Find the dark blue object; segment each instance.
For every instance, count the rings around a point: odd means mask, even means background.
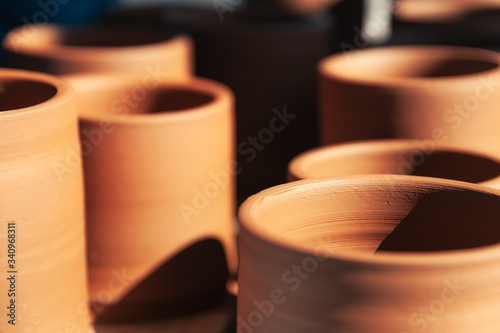
[[[0,40],[2,40],[8,31],[15,27],[26,24],[45,24],[51,22],[62,24],[81,24],[98,20],[107,9],[119,0],[0,0]],[[3,52],[0,52],[0,66],[3,66]]]
[[[73,24],[84,23],[96,20],[108,8],[118,0],[21,0],[2,0],[0,3],[0,15],[10,28],[24,24],[44,24],[50,22],[55,22],[63,24]]]
[[[2,20],[0,18],[0,40],[3,40],[3,38],[7,32],[8,32],[9,28],[6,23]],[[0,67],[2,66],[3,62],[3,52],[0,52]]]

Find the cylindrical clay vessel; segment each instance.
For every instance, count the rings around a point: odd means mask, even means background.
[[[500,120],[498,109],[500,102],[500,76],[499,57],[496,52],[472,48],[427,46],[405,46],[403,47],[388,47],[338,54],[325,59],[319,64],[320,80],[320,98],[321,138],[322,144],[326,144],[365,139],[398,138],[429,139],[437,143],[447,143],[490,153],[500,157],[500,145],[494,144],[500,140],[497,124]]]
[[[248,199],[240,208],[241,230],[239,236],[240,260],[237,328],[241,332],[273,332],[277,333],[312,332],[368,333],[377,332],[397,333],[406,332],[484,332],[493,333],[500,330],[498,301],[500,297],[500,224],[500,192],[485,186],[443,179],[413,176],[377,175],[352,178],[297,181],[268,189]]]
[[[50,73],[58,75],[86,72],[104,71],[135,72],[142,75],[152,75],[166,79],[184,79],[192,74],[193,70],[192,40],[185,35],[162,32],[153,29],[120,27],[111,25],[88,25],[68,27],[51,24],[37,26],[25,25],[10,31],[3,41],[3,47],[5,51],[5,62],[8,67],[20,68]]]
[[[498,188],[500,187],[500,160],[494,156],[450,145],[440,144],[427,140],[389,139],[351,142],[322,146],[305,152],[297,156],[289,163],[288,172],[288,181],[307,179],[349,176],[367,174],[394,174],[422,176],[443,178],[476,183]]]
[[[85,260],[84,206],[82,168],[78,131],[77,115],[73,91],[70,85],[50,75],[24,71],[1,69],[0,75],[0,243],[2,250],[0,254],[0,285],[2,305],[0,327],[0,332],[87,332],[89,328],[89,317],[87,303],[87,276]]]
[[[66,76],[76,90],[79,112],[86,190],[90,288],[92,308],[98,319],[110,320],[170,314],[217,297],[224,292],[228,269],[234,273],[236,269],[235,235],[234,130],[233,97],[230,90],[222,85],[205,79],[193,79],[187,82],[155,82],[152,78],[107,74]]]
[[[389,43],[393,45],[424,44],[469,46],[500,50],[500,45],[498,41],[500,36],[500,29],[497,24],[500,12],[500,3],[495,0],[422,0],[418,1],[406,0],[396,1],[396,5],[393,11],[394,17],[393,35]]]

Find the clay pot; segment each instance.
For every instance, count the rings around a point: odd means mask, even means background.
[[[413,1],[409,0],[399,0],[394,11],[394,33],[392,38],[388,43],[393,44],[439,44],[469,46],[499,49],[500,28],[497,23],[500,16],[500,3],[495,0],[481,0],[477,1],[465,0],[454,1],[450,0],[440,0],[436,1],[428,0]]]
[[[288,165],[288,181],[304,179],[350,176],[366,174],[395,174],[434,177],[464,181],[500,188],[500,159],[490,155],[478,153],[474,151],[453,146],[435,143],[429,140],[415,140],[394,139],[390,140],[379,140],[352,142],[319,147],[305,152],[297,156]]]
[[[288,161],[299,153],[317,145],[317,123],[316,102],[317,91],[315,70],[318,60],[331,53],[335,34],[333,17],[328,14],[299,19],[260,20],[235,16],[229,11],[225,13],[222,23],[212,9],[165,8],[164,26],[184,29],[194,38],[196,46],[196,66],[198,75],[216,80],[228,85],[234,91],[236,99],[237,141],[237,161],[241,171],[238,175],[238,197],[241,202],[252,194],[266,188],[286,181],[285,175]]]
[[[434,142],[452,144],[500,156],[500,147],[493,143],[500,140],[500,133],[495,125],[500,119],[497,107],[500,103],[500,90],[497,85],[500,80],[499,55],[495,52],[479,49],[455,47],[408,46],[404,47],[387,47],[334,55],[323,60],[320,64],[321,139],[323,144],[366,139],[397,138],[429,139]]]
[[[109,25],[95,25],[67,27],[48,24],[39,26],[27,25],[13,30],[4,38],[3,46],[6,52],[5,61],[7,66],[52,73],[56,75],[96,71],[132,71],[145,75],[153,73],[157,76],[163,76],[169,79],[184,79],[192,74],[192,42],[190,38],[184,35],[175,35],[143,28],[130,29]]]
[[[0,287],[2,291],[2,319],[0,323],[0,332],[52,332],[75,331],[87,332],[89,328],[89,315],[87,309],[87,288],[85,260],[84,209],[82,169],[74,94],[69,84],[49,75],[24,71],[1,69],[0,74],[0,157],[0,215],[2,220],[0,234],[2,253]]]
[[[500,294],[500,226],[497,222],[500,211],[500,192],[485,186],[435,178],[408,176],[379,175],[354,178],[298,181],[270,188],[248,199],[240,208],[241,231],[239,235],[240,257],[238,306],[238,329],[242,332],[344,332],[355,333],[382,332],[395,333],[421,331],[430,332],[496,332],[500,329],[498,301]]]
[[[147,77],[106,74],[81,74],[66,77],[75,87],[79,111],[86,190],[90,288],[91,306],[99,320],[116,320],[169,315],[214,299],[224,293],[229,271],[236,272],[235,234],[234,151],[233,97],[231,91],[223,85],[207,80],[194,78],[185,82],[156,82]]]

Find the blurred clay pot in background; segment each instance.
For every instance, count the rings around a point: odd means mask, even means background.
[[[500,50],[500,27],[498,23],[500,16],[500,2],[496,0],[423,0],[416,1],[408,0],[398,0],[394,9],[394,33],[388,44],[440,44],[488,48]]]
[[[427,46],[388,47],[338,54],[324,59],[319,65],[320,78],[321,128],[322,143],[326,144],[365,139],[400,138],[429,139],[436,143],[447,143],[500,156],[500,147],[496,142],[500,141],[500,132],[497,125],[500,121],[500,114],[497,109],[500,104],[500,77],[499,56],[496,52],[472,48]]]
[[[490,155],[449,145],[437,144],[429,140],[415,140],[394,139],[390,140],[379,140],[350,142],[319,147],[300,154],[289,163],[288,172],[289,181],[307,179],[337,177],[367,174],[395,174],[434,177],[477,183],[494,187],[500,188],[500,159]]]
[[[398,333],[419,330],[429,332],[496,332],[500,330],[498,301],[500,297],[500,224],[500,192],[485,186],[443,179],[412,176],[379,175],[340,179],[304,180],[273,187],[251,197],[240,207],[239,216],[242,228],[239,237],[240,258],[238,308],[238,329],[242,331],[286,333],[301,332]]]
[[[147,77],[109,74],[85,74],[66,76],[75,88],[79,112],[86,191],[90,287],[92,307],[98,320],[118,320],[171,314],[212,301],[224,293],[229,271],[236,272],[235,232],[234,135],[233,95],[228,88],[212,81],[194,78],[185,82],[156,82]]]
[[[173,5],[153,8],[126,9],[112,13],[107,19],[111,22],[128,26],[153,26],[157,29],[174,30],[180,29],[188,33],[195,40],[196,68],[197,75],[221,82],[229,86],[235,93],[237,128],[237,161],[241,170],[238,174],[238,197],[239,201],[267,187],[286,182],[286,168],[289,160],[304,150],[317,146],[317,114],[316,110],[317,88],[316,66],[319,60],[332,52],[336,32],[333,18],[330,14],[318,15],[307,18],[290,18],[258,19],[243,10],[226,11],[219,17],[213,8],[195,8]]]
[[[50,75],[25,71],[1,69],[0,74],[0,198],[0,217],[1,221],[0,240],[2,250],[0,287],[2,291],[2,320],[0,324],[0,332],[59,332],[73,330],[88,332],[90,319],[87,309],[87,282],[86,278],[83,182],[76,107],[74,103],[74,94],[70,85]]]
[[[3,46],[5,50],[5,62],[7,66],[52,73],[58,75],[83,72],[104,71],[137,72],[144,75],[150,74],[167,79],[184,79],[192,74],[192,41],[186,35],[179,35],[142,28],[130,29],[108,25],[93,25],[68,27],[49,24],[47,25],[27,25],[12,30],[3,41]]]

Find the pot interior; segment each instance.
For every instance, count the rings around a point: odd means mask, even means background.
[[[358,52],[347,57],[335,56],[327,65],[327,70],[335,74],[352,79],[361,78],[375,79],[380,78],[429,78],[448,77],[482,73],[499,67],[499,60],[486,54],[482,54],[481,50],[465,51],[458,48],[410,48],[385,48]]]
[[[71,27],[58,31],[56,39],[53,42],[59,45],[71,47],[98,47],[105,48],[141,46],[151,44],[161,43],[173,37],[173,33],[162,33],[158,31],[140,28],[133,29],[124,27],[107,25],[97,25],[95,26],[89,26]]]
[[[299,158],[291,168],[296,171],[299,178],[321,178],[367,174],[394,174],[424,176],[457,180],[475,183],[483,182],[500,177],[500,162],[496,160],[470,152],[448,149],[438,149],[426,150],[412,144],[405,147],[384,143],[374,144],[355,144],[315,150]]]
[[[152,92],[149,105],[145,111],[147,113],[153,113],[175,111],[179,111],[199,107],[213,101],[214,97],[206,93],[200,91],[171,88],[173,89],[164,89]]]
[[[81,116],[88,116],[92,118],[99,119],[107,115],[111,116],[124,117],[135,114],[153,114],[167,112],[184,111],[203,106],[215,100],[216,94],[181,85],[161,86],[151,77],[145,77],[149,80],[144,80],[140,77],[123,77],[110,75],[112,76],[77,76],[68,78],[75,88],[77,105]]]
[[[251,230],[256,230],[267,238],[312,252],[320,248],[332,253],[353,252],[376,253],[380,251],[405,252],[443,251],[471,249],[500,243],[500,196],[484,191],[483,192],[461,187],[460,183],[426,178],[403,176],[317,181],[295,186],[292,182],[286,190],[276,191],[255,202],[247,216],[251,216],[251,220],[242,218],[243,226],[249,224]]]
[[[39,104],[48,100],[57,94],[57,88],[49,83],[35,81],[24,79],[0,78],[0,111],[5,111],[29,107]]]

